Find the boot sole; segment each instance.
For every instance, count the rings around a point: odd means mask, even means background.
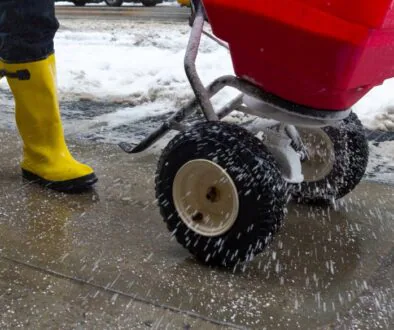
[[[51,181],[44,179],[37,175],[33,173],[26,170],[22,169],[22,176],[27,180],[41,185],[47,188],[61,192],[70,193],[76,193],[85,191],[91,189],[94,184],[99,180],[94,173],[85,176],[70,180],[62,181]]]

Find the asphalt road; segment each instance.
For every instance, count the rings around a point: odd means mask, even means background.
[[[78,18],[82,19],[86,18],[107,19],[123,19],[128,18],[141,21],[148,20],[160,21],[181,22],[188,20],[190,13],[190,9],[186,8],[176,7],[171,6],[167,7],[162,6],[150,8],[135,6],[119,7],[97,6],[76,7],[72,5],[68,6],[56,6],[56,14],[58,18]]]

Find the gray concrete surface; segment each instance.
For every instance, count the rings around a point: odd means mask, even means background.
[[[47,191],[22,181],[19,171],[20,145],[14,132],[4,130],[0,135],[1,146],[0,187],[0,328],[61,329],[222,329],[241,328],[270,329],[393,329],[394,285],[393,283],[394,187],[365,182],[335,208],[317,208],[289,205],[286,224],[271,246],[244,269],[235,272],[209,268],[198,263],[184,249],[171,239],[158,213],[154,197],[154,169],[157,156],[150,153],[133,156],[124,154],[113,145],[85,143],[71,143],[72,150],[78,158],[94,166],[100,178],[96,191],[79,195],[63,195]]]

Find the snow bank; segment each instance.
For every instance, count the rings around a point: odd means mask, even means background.
[[[354,106],[354,110],[367,128],[394,131],[394,79],[386,80],[383,85],[379,86],[374,89],[362,99]]]
[[[127,24],[124,28],[116,30],[107,23],[103,22],[105,32],[88,31],[82,32],[66,23],[56,37],[56,45],[58,76],[58,84],[61,97],[66,98],[74,98],[79,95],[85,99],[89,98],[99,101],[113,101],[120,103],[124,102],[139,105],[149,103],[155,105],[159,108],[164,104],[170,109],[174,110],[191,98],[193,94],[184,71],[183,62],[190,31],[188,25],[150,24]],[[204,37],[197,64],[202,79],[205,85],[223,74],[233,74],[231,60],[227,51],[208,39]],[[229,88],[221,94],[217,102],[226,101],[235,93]]]
[[[159,112],[166,111],[174,111],[192,97],[192,92],[183,69],[183,60],[190,30],[186,24],[138,23],[130,21],[119,22],[103,21],[63,20],[55,40],[57,59],[59,93],[62,99],[74,100],[81,98],[104,102],[127,103],[135,106],[148,105],[150,109],[157,108]],[[353,108],[360,117],[366,127],[373,129],[394,130],[394,78],[372,91]],[[203,81],[206,85],[219,76],[233,73],[229,52],[207,38],[203,38],[197,65]],[[228,101],[234,94],[233,90],[227,89],[216,100],[218,104]],[[129,121],[133,121],[133,115],[137,115],[138,111],[128,111]],[[105,118],[116,122],[116,114]],[[0,88],[6,88],[3,81]]]
[[[87,95],[97,100],[104,100],[129,101],[135,104],[153,103],[160,107],[164,102],[172,111],[193,95],[183,69],[183,58],[189,35],[189,26],[178,24],[171,25],[165,24],[129,24],[123,28],[116,29],[108,23],[98,23],[97,30],[81,32],[66,20],[63,29],[57,34],[56,43],[59,77],[59,86],[61,94],[66,97],[78,94]],[[394,130],[394,78],[372,91],[354,107],[355,112],[359,115],[365,126],[371,129]],[[203,38],[197,65],[203,81],[206,85],[220,75],[233,73],[230,56],[227,51],[208,39]],[[218,102],[226,102],[235,91],[227,90],[218,98]]]

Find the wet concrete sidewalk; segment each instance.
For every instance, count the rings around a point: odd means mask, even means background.
[[[394,304],[394,187],[364,182],[336,208],[318,208],[290,205],[286,224],[269,248],[244,269],[235,272],[208,268],[198,263],[177,243],[171,239],[158,213],[154,197],[154,174],[157,157],[149,153],[136,156],[125,155],[114,146],[99,144],[71,146],[78,158],[93,165],[100,179],[95,192],[78,195],[61,195],[27,184],[20,177],[18,165],[20,146],[12,132],[1,132],[0,137],[1,144],[0,189],[0,328],[53,329],[221,329],[244,328],[268,329],[392,329]]]

